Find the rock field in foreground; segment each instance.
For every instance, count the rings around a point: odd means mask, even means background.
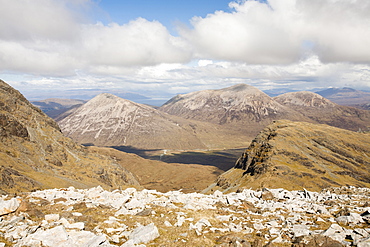
[[[370,188],[345,187],[328,189],[321,192],[299,191],[290,191],[282,189],[245,190],[235,193],[224,194],[218,191],[210,195],[195,193],[185,194],[179,191],[173,191],[162,193],[152,190],[139,191],[133,188],[109,192],[99,187],[84,190],[72,188],[45,190],[22,194],[14,198],[4,196],[0,198],[0,246],[171,246],[319,246],[370,246]]]

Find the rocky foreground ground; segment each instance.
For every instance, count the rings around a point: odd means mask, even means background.
[[[66,189],[43,190],[19,195],[15,197],[5,196],[0,197],[0,246],[171,246],[362,246],[370,246],[370,189],[366,188],[345,187],[328,189],[320,192],[300,191],[290,191],[282,189],[244,190],[238,192],[226,194],[217,191],[210,195],[195,193],[186,194],[178,191],[163,193],[152,190],[139,191],[133,188],[109,192],[99,187],[84,190],[71,187]]]

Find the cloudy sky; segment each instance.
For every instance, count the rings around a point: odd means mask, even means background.
[[[370,0],[271,0],[261,1],[193,0],[5,0],[0,0],[0,77],[31,99],[40,98],[77,96],[71,92],[87,91],[92,92],[100,91],[113,92],[128,91],[156,98],[168,98],[176,94],[199,90],[221,88],[240,83],[247,83],[263,90],[285,88],[297,90],[308,90],[331,87],[350,87],[370,91]]]

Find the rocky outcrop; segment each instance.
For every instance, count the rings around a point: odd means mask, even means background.
[[[0,216],[0,245],[23,246],[139,246],[146,244],[150,246],[309,246],[368,246],[370,237],[370,208],[368,202],[370,198],[370,189],[346,186],[315,192],[304,190],[267,189],[259,190],[246,189],[227,194],[217,191],[209,195],[194,193],[187,194],[177,191],[162,193],[152,190],[139,191],[133,188],[109,192],[99,187],[87,189],[76,189],[72,187],[65,189],[42,190],[19,195],[15,198],[0,198],[0,211],[11,202],[20,202],[8,214]]]
[[[236,163],[235,167],[221,175],[215,184],[208,189],[236,190],[241,187],[254,188],[261,188],[266,187],[275,188],[298,189],[307,188],[315,190],[320,190],[327,187],[343,185],[370,186],[370,147],[370,134],[354,132],[332,127],[331,126],[281,120],[273,123],[265,128],[253,141]]]
[[[133,185],[139,185],[136,179],[131,173],[124,169],[113,160],[105,156],[94,153],[90,153],[86,148],[76,144],[70,139],[63,136],[59,127],[56,122],[47,116],[39,109],[31,104],[19,92],[0,80],[0,189],[1,193],[12,192],[30,191],[35,189],[74,186],[81,188],[85,188],[100,185],[107,189],[110,188],[117,188],[128,184]]]

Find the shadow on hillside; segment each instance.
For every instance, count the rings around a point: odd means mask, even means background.
[[[159,149],[139,149],[129,146],[112,146],[109,148],[117,149],[115,150],[122,151],[128,153],[132,153],[140,156],[147,159],[158,160],[160,158],[158,158],[159,156],[157,154],[157,159],[154,159],[152,154],[155,153],[161,152],[163,150]]]
[[[127,146],[111,146],[111,148],[121,151],[129,153],[133,153],[138,155],[144,158],[154,160],[159,160],[168,163],[196,164],[210,166],[214,166],[224,171],[226,171],[233,167],[234,167],[235,163],[245,149],[232,149],[217,151],[189,151],[176,153],[164,154],[163,150],[153,149],[138,149],[133,147]]]

